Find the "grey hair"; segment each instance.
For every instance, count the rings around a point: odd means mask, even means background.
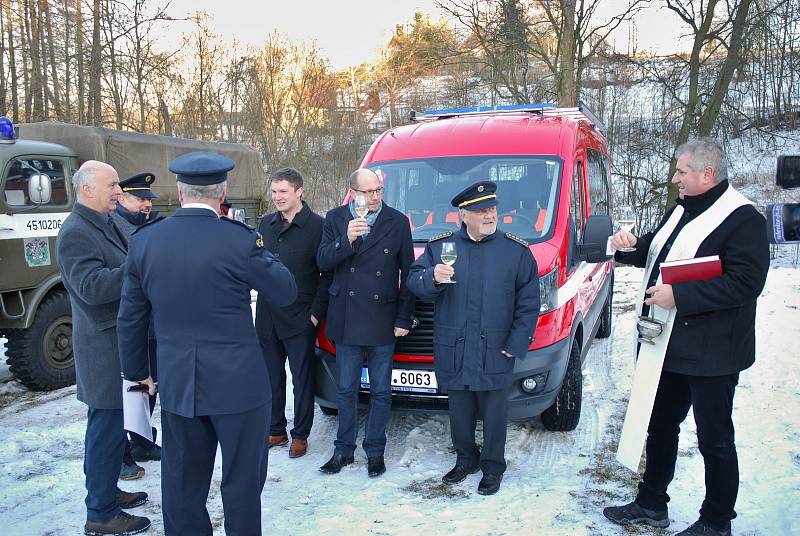
[[[227,181],[211,185],[193,185],[178,181],[177,184],[179,190],[184,200],[184,201],[203,200],[215,200],[221,197],[226,190]]]
[[[728,178],[728,162],[727,157],[722,146],[716,139],[708,137],[703,137],[688,141],[678,147],[675,154],[675,158],[677,159],[684,155],[688,156],[687,163],[690,169],[697,172],[702,171],[707,167],[713,168],[715,181],[719,183]]]
[[[76,171],[72,177],[72,182],[73,188],[76,194],[79,193],[84,183],[87,183],[91,186],[93,186],[97,168],[91,166],[87,166]]]

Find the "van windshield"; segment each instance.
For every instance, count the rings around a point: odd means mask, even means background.
[[[510,232],[530,242],[541,241],[549,235],[555,220],[562,163],[560,158],[553,156],[463,156],[379,162],[368,165],[384,180],[383,200],[390,206],[404,213],[409,220],[414,240],[422,241],[446,231],[460,229],[459,210],[451,205],[452,198],[470,185],[487,179],[497,183],[498,215],[498,227],[504,232]]]

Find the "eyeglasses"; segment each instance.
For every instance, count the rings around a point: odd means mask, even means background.
[[[353,191],[369,196],[376,196],[381,194],[384,188],[383,187],[379,187],[379,188],[372,190],[365,190],[353,189]]]

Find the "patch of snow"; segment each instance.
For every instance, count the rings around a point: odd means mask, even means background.
[[[454,463],[447,416],[393,412],[388,427],[387,474],[375,479],[367,478],[365,454],[359,448],[355,463],[336,475],[324,475],[317,470],[332,454],[337,419],[317,411],[306,457],[289,460],[286,446],[271,449],[268,478],[262,497],[264,534],[292,535],[297,534],[474,534],[617,535],[631,532],[611,524],[602,515],[602,507],[632,500],[637,476],[614,461],[614,453],[632,377],[633,304],[643,272],[637,268],[617,267],[613,334],[608,340],[595,340],[584,364],[584,395],[581,422],[574,432],[553,433],[544,430],[539,420],[509,423],[507,449],[508,468],[499,494],[487,498],[477,494],[478,473],[457,486],[442,486],[440,478]],[[756,365],[742,374],[735,401],[734,420],[737,428],[741,481],[734,533],[751,535],[800,534],[800,387],[796,378],[796,351],[791,350],[800,333],[800,269],[776,267],[771,272],[758,309]],[[80,534],[85,519],[82,462],[86,407],[75,399],[74,386],[49,393],[20,393],[5,398],[0,409],[0,517],[5,535]],[[664,531],[637,529],[638,534],[674,534],[695,520],[703,497],[703,471],[692,418],[681,427],[680,451],[675,480],[670,489],[672,526]],[[149,516],[154,523],[148,534],[163,534],[159,462],[146,462],[144,479],[120,483],[121,489],[148,491],[151,501],[131,513]],[[218,456],[207,507],[217,534],[222,534],[223,513],[220,493],[221,461]],[[287,381],[287,419],[292,422],[291,382]]]

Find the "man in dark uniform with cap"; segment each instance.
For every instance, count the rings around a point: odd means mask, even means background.
[[[489,495],[498,492],[506,466],[504,456],[508,407],[507,399],[516,357],[525,355],[533,338],[540,306],[537,265],[527,243],[514,235],[497,231],[496,183],[485,181],[472,185],[453,198],[452,205],[460,209],[461,229],[456,232],[447,232],[431,238],[424,252],[412,266],[407,282],[408,288],[422,300],[434,303],[434,364],[439,385],[448,391],[451,435],[457,458],[455,466],[441,480],[454,485],[479,469],[484,473],[477,489],[480,494]],[[453,267],[441,263],[442,247],[448,242],[455,244],[457,259]],[[476,422],[483,419],[483,448],[479,449],[475,441]]]
[[[150,172],[143,172],[121,181],[120,186],[122,193],[118,199],[116,210],[111,213],[112,219],[128,240],[137,228],[147,222],[156,219],[158,212],[152,212],[152,199],[157,197],[152,191],[151,187],[156,181],[155,175]],[[129,432],[130,439],[126,443],[120,475],[121,480],[131,480],[144,477],[144,469],[135,462],[137,461],[160,460],[160,448],[155,442],[157,431],[152,427],[153,441],[143,437],[133,432]],[[148,349],[151,377],[157,382],[156,344],[151,321],[148,333]],[[149,400],[151,416],[154,410],[156,401],[156,395],[151,395]]]
[[[148,369],[146,338],[147,320],[152,311],[159,352],[159,391],[161,395],[163,436],[162,455],[162,490],[165,534],[213,534],[206,505],[218,443],[223,454],[222,494],[226,534],[261,534],[261,494],[267,474],[267,441],[271,396],[267,369],[252,320],[250,292],[252,288],[275,305],[288,305],[296,299],[296,286],[293,276],[263,245],[261,237],[248,225],[218,216],[220,203],[225,197],[227,172],[235,166],[229,158],[209,152],[193,152],[180,156],[171,163],[169,170],[177,174],[180,208],[174,216],[140,227],[131,238],[118,322],[121,367],[126,378],[149,386],[151,395],[155,390]],[[225,249],[224,259],[217,253]]]

